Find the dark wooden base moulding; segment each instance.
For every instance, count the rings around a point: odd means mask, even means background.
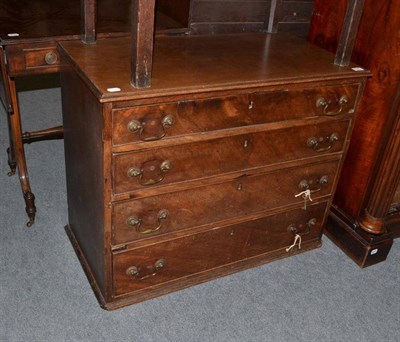
[[[71,227],[68,224],[65,229],[68,236],[78,258],[97,299],[101,307],[106,310],[114,310],[126,306],[137,303],[157,297],[195,285],[199,284],[257,266],[305,252],[321,247],[322,243],[319,238],[305,241],[301,245],[301,249],[296,248],[288,253],[284,248],[243,260],[239,261],[210,270],[186,277],[186,279],[181,279],[174,281],[167,285],[163,284],[161,287],[147,288],[140,293],[133,296],[129,295],[125,297],[116,298],[111,301],[107,301],[102,294],[76,239]]]
[[[337,207],[332,205],[331,209],[324,232],[332,242],[336,244],[340,249],[362,268],[376,264],[385,260],[390,250],[393,243],[393,234],[389,232],[379,235],[369,234],[360,228],[356,222]]]

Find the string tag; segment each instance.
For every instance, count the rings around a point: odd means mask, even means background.
[[[296,233],[294,243],[290,246],[287,248],[286,247],[286,252],[287,252],[291,251],[298,243],[298,249],[301,249],[301,237],[298,233],[297,235]]]
[[[311,190],[309,189],[304,191],[303,191],[295,195],[295,197],[300,197],[300,196],[304,199],[304,203],[303,210],[307,210],[307,201],[308,199],[311,203],[312,201],[311,194]]]

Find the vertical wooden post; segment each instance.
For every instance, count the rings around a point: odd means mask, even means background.
[[[94,43],[96,40],[96,32],[97,10],[97,0],[81,0],[81,41],[87,44]]]
[[[282,4],[282,0],[271,0],[270,14],[268,18],[266,18],[266,23],[265,25],[267,29],[267,32],[275,33],[277,32],[280,15]]]
[[[367,232],[373,234],[381,234],[386,233],[385,221],[397,187],[400,181],[400,160],[399,156],[400,148],[400,83],[397,89],[397,93],[393,105],[388,126],[391,130],[391,133],[386,144],[380,165],[375,178],[376,180],[372,188],[371,194],[365,209],[358,222],[361,228]]]
[[[344,22],[334,63],[340,66],[348,66],[350,62],[354,45],[358,30],[364,6],[364,0],[349,0],[344,20]]]
[[[155,0],[132,0],[132,31],[131,76],[131,84],[137,88],[145,88],[150,87],[151,83],[152,66],[153,58],[154,27],[155,9]]]
[[[13,113],[13,109],[11,105],[10,92],[7,81],[6,59],[4,50],[2,46],[0,46],[0,100],[3,104],[8,114],[12,114]]]

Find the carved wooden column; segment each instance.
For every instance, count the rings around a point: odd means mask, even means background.
[[[96,42],[96,32],[97,10],[97,0],[81,0],[81,39],[83,42],[88,44]]]
[[[382,156],[382,161],[377,172],[368,202],[358,222],[361,228],[367,232],[373,234],[382,234],[386,232],[385,221],[385,217],[388,213],[395,192],[400,180],[400,84],[399,84],[395,100],[392,109],[388,126],[392,130]]]
[[[153,51],[154,31],[155,5],[155,0],[132,0],[132,39],[131,74],[131,84],[137,88],[145,88],[150,87],[151,83]]]

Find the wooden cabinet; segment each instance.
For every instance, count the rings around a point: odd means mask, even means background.
[[[68,233],[102,306],[113,309],[167,293],[217,277],[318,247],[351,133],[355,115],[368,72],[333,65],[333,55],[294,37],[265,34],[216,36],[155,37],[152,87],[137,90],[130,85],[129,38],[116,38],[87,45],[80,42],[62,42],[58,50],[66,65],[61,74],[69,215]]]
[[[373,76],[367,83],[366,89],[355,125],[354,133],[344,165],[333,204],[332,212],[327,229],[327,235],[362,267],[385,260],[391,246],[393,237],[400,235],[399,197],[398,192],[400,176],[400,62],[399,38],[400,30],[400,0],[389,1],[366,1],[352,57],[352,61],[372,71]],[[338,44],[341,23],[343,19],[347,1],[328,1],[316,0],[314,10],[310,34],[310,41],[333,52]]]
[[[31,188],[27,162],[25,159],[24,144],[45,140],[58,139],[63,138],[63,126],[31,132],[22,132],[21,120],[15,79],[21,76],[60,72],[60,61],[56,46],[58,41],[73,40],[83,40],[94,44],[96,38],[103,39],[114,37],[130,36],[132,23],[138,11],[130,7],[140,0],[86,0],[18,1],[0,0],[0,100],[8,113],[10,145],[7,151],[10,176],[18,173],[25,204],[25,210],[29,219],[27,226],[33,226],[36,215],[35,195]],[[155,18],[147,18],[140,23],[142,33],[144,28],[153,27],[157,35],[179,35],[220,34],[251,32],[290,32],[305,37],[309,26],[312,4],[313,0],[256,0],[147,0],[144,9],[155,8]],[[150,33],[142,42],[153,41]],[[152,59],[147,56],[146,64]]]

